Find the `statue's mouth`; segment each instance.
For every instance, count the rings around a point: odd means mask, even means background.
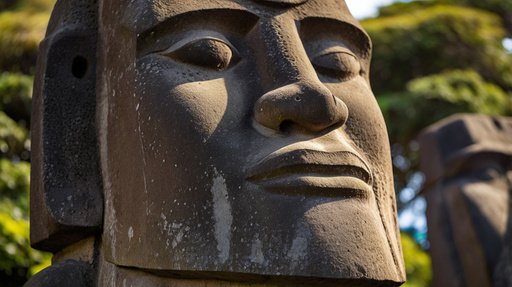
[[[261,185],[269,191],[286,194],[300,194],[310,196],[322,196],[365,197],[371,192],[372,178],[368,165],[357,155],[350,151],[338,151],[330,152],[307,149],[299,149],[283,153],[275,152],[269,155],[252,167],[247,170],[246,179],[255,184]]]

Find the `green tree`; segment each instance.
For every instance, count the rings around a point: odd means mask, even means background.
[[[410,235],[406,233],[401,234],[402,249],[404,257],[407,277],[407,282],[402,286],[407,287],[425,287],[430,286],[432,279],[432,275],[430,265],[431,265],[431,261],[429,256],[418,244]]]
[[[0,3],[0,57],[0,280],[2,286],[20,286],[33,274],[48,264],[50,260],[50,255],[31,249],[29,239],[29,224],[28,220],[29,208],[30,141],[29,137],[31,101],[33,76],[39,43],[43,36],[54,0],[7,0]]]
[[[458,5],[462,5],[474,7],[493,12],[502,17],[504,24],[508,31],[508,35],[512,37],[512,2],[508,0],[442,0],[445,2],[451,4]]]
[[[495,0],[417,0],[395,3],[381,8],[377,17],[361,21],[373,40],[374,51],[371,75],[372,85],[387,122],[392,146],[396,189],[399,193],[407,187],[413,186],[418,174],[418,145],[414,139],[422,129],[439,120],[455,113],[481,113],[491,115],[512,116],[512,55],[502,45],[504,39],[511,36],[511,1]],[[404,251],[408,280],[405,286],[429,286],[431,277],[428,258],[414,242],[411,238],[406,236],[402,240]],[[407,208],[409,202],[399,202],[399,209]],[[421,184],[416,184],[415,190],[417,194],[421,189]]]
[[[492,12],[460,5],[448,5],[445,0],[430,1],[413,1],[406,3],[395,3],[381,9],[378,17],[361,21],[373,40],[374,50],[371,75],[372,85],[387,121],[395,160],[395,182],[398,191],[405,187],[410,177],[418,171],[417,146],[414,139],[421,129],[448,115],[461,112],[482,113],[493,115],[510,115],[512,108],[510,102],[512,87],[512,56],[503,48],[502,41],[507,35],[507,31],[500,17]]]
[[[371,36],[375,46],[371,71],[372,85],[377,95],[393,91],[399,91],[404,89],[408,81],[415,78],[455,69],[472,69],[476,71],[485,79],[507,89],[512,89],[512,59],[502,45],[506,32],[499,17],[491,13],[471,8],[443,5],[432,5],[419,9],[426,4],[416,5],[416,2],[410,2],[406,13],[380,17],[363,21],[363,25]]]

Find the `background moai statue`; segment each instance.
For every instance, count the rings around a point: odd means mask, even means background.
[[[512,185],[512,118],[462,114],[453,116],[434,124],[423,131],[419,138],[422,170],[426,176],[426,189],[428,230],[433,266],[433,286],[510,286],[495,283],[509,279],[512,275],[500,271],[512,262],[504,246],[511,244],[512,226],[510,222],[511,202],[510,194]]]
[[[30,281],[27,286],[55,286],[62,273],[75,272],[79,286],[398,286],[405,280],[397,223],[388,138],[383,118],[369,85],[370,40],[342,0],[98,0],[74,0],[57,2],[39,60],[35,97],[32,198],[33,246],[56,253],[54,265]]]

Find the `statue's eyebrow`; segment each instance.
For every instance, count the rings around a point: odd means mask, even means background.
[[[243,10],[220,8],[212,9],[186,12],[170,17],[151,26],[142,33],[137,35],[137,47],[138,55],[144,55],[149,52],[161,49],[167,48],[166,45],[176,41],[178,36],[178,38],[189,32],[197,33],[203,30],[209,30],[217,32],[227,36],[230,35],[239,39],[243,38],[252,29],[260,18],[252,13]]]
[[[320,31],[332,31],[341,37],[345,39],[358,50],[359,54],[365,58],[370,57],[371,52],[372,48],[372,43],[370,38],[366,32],[362,28],[355,25],[355,24],[344,21],[337,19],[322,17],[308,17],[299,21],[300,26],[301,30],[312,29],[320,29]]]
[[[182,27],[198,25],[205,19],[209,19],[208,23],[212,20],[219,19],[218,23],[222,23],[223,26],[229,26],[230,30],[233,32],[241,34],[245,34],[252,28],[259,18],[259,17],[247,10],[222,8],[214,8],[212,9],[208,9],[196,11],[195,10],[171,16],[165,19],[157,22],[145,29],[140,35],[142,37],[150,33],[167,30],[176,30]]]

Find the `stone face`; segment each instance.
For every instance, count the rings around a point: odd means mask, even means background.
[[[95,108],[95,140],[99,149],[90,159],[100,158],[100,168],[91,169],[101,173],[104,208],[97,211],[103,219],[101,243],[95,244],[97,257],[92,264],[99,273],[97,286],[117,286],[128,280],[136,285],[153,286],[219,286],[250,286],[322,285],[327,286],[398,286],[405,280],[397,226],[389,148],[384,121],[370,88],[368,76],[371,48],[370,39],[349,12],[343,0],[278,1],[228,0],[155,1],[99,0]]]
[[[510,276],[496,271],[498,267],[504,265],[507,257],[504,251],[511,240],[510,235],[512,229],[510,223],[510,195],[512,168],[512,119],[499,117],[495,118],[481,115],[456,115],[427,128],[420,136],[421,156],[421,167],[427,177],[427,194],[428,208],[427,212],[434,276],[434,286],[507,286],[496,284],[499,278]]]

